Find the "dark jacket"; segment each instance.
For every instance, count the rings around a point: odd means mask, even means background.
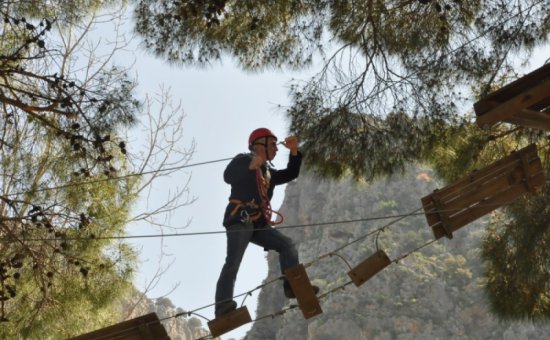
[[[247,203],[253,201],[260,206],[261,198],[258,190],[256,176],[256,170],[251,170],[248,168],[252,159],[252,154],[239,154],[229,163],[224,172],[224,181],[231,185],[231,193],[229,199]],[[290,153],[287,169],[279,170],[268,168],[271,175],[270,185],[267,189],[268,198],[272,198],[275,186],[287,183],[298,177],[300,170],[302,155],[298,151],[298,155],[294,156]],[[229,203],[225,211],[223,225],[227,227],[241,220],[240,214],[231,215],[235,208],[236,203]],[[268,223],[263,216],[253,224],[260,227],[264,226]],[[262,166],[262,172],[265,176],[268,167]]]

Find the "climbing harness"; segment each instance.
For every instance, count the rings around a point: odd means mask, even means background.
[[[243,202],[239,200],[235,199],[230,199],[229,202],[236,205],[233,209],[230,214],[231,217],[236,217],[238,214],[243,223],[249,223],[257,221],[262,215],[262,211],[259,205],[253,200],[249,202]]]

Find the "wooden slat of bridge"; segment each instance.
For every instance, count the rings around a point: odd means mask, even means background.
[[[452,237],[452,232],[507,203],[519,196],[543,184],[545,180],[541,163],[538,157],[535,145],[531,145],[467,176],[440,190],[436,190],[431,194],[421,199],[428,223],[433,230],[435,236],[437,240],[443,236]]]
[[[72,340],[106,340],[110,339],[125,340],[171,340],[164,327],[155,313],[151,313],[98,330],[69,339]]]

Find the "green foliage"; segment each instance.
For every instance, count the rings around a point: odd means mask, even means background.
[[[473,276],[470,270],[468,270],[466,260],[463,256],[457,255],[455,256],[450,256],[444,259],[442,263],[444,274],[448,281],[452,281],[461,285],[465,285],[471,281]]]
[[[550,261],[548,257],[548,251],[550,244],[550,180],[545,184],[536,195],[529,195],[515,201],[505,209],[507,216],[493,221],[485,237],[482,250],[482,255],[486,263],[487,291],[494,312],[504,319],[514,319],[518,318],[549,321],[550,315]],[[546,178],[550,178],[550,160],[546,152],[545,172]]]
[[[322,69],[307,82],[294,84],[291,88],[292,106],[288,111],[292,130],[303,140],[307,164],[326,176],[338,177],[350,173],[355,177],[368,179],[402,170],[407,162],[418,159],[431,150],[434,130],[441,125],[460,124],[458,108],[468,100],[486,95],[503,77],[514,77],[514,60],[518,52],[530,53],[535,46],[547,43],[550,29],[549,7],[540,1],[526,0],[507,3],[500,1],[413,1],[403,0],[381,1],[239,1],[217,0],[199,1],[139,0],[136,9],[136,30],[142,36],[146,49],[171,62],[202,66],[232,56],[246,70],[260,70],[273,67],[303,68],[310,65],[317,54],[322,56]]]
[[[271,65],[287,65],[296,68],[311,62],[311,55],[321,37],[322,25],[315,16],[317,12],[321,11],[329,5],[327,1],[237,1],[213,0],[201,1],[139,0],[136,9],[136,29],[144,38],[145,47],[150,51],[172,62],[190,64],[206,65],[218,60],[227,54],[238,59],[241,65],[248,69],[256,69]],[[305,17],[309,20],[299,20]]]
[[[344,107],[334,110],[325,112],[320,106],[313,110],[309,107],[317,100],[303,94],[296,94],[296,107],[289,111],[293,132],[304,141],[302,148],[307,156],[306,164],[313,168],[323,176],[340,177],[351,173],[357,179],[362,178],[368,180],[378,176],[402,172],[407,164],[416,159],[424,152],[425,145],[430,135],[426,133],[431,128],[431,123],[425,120],[413,120],[402,112],[394,112],[383,118],[367,118],[360,114],[354,113]],[[425,143],[416,143],[420,138]]]
[[[71,24],[75,24],[88,17],[90,13],[98,11],[102,8],[121,3],[124,3],[128,0],[64,0],[48,1],[30,0],[28,1],[8,1],[3,4],[6,9],[11,12],[20,17],[35,18],[49,18],[59,22],[63,25]]]

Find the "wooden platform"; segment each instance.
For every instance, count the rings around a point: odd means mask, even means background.
[[[537,154],[536,146],[532,144],[480,170],[474,171],[469,175],[442,189],[436,190],[431,194],[421,199],[429,226],[432,227],[435,238],[438,239],[444,236],[451,238],[454,231],[503,205],[507,204],[519,196],[527,192],[532,192],[545,181],[540,159]]]
[[[219,336],[235,329],[247,323],[251,322],[251,318],[246,306],[243,306],[233,311],[208,322],[208,326],[212,337],[219,337]]]
[[[124,340],[171,340],[164,327],[155,313],[150,313],[130,320],[88,333],[72,338],[70,340],[107,340],[111,339]]]
[[[347,273],[348,275],[356,286],[360,286],[383,269],[388,266],[391,262],[389,258],[385,252],[379,249],[378,251],[363,261]]]
[[[547,64],[517,80],[488,95],[474,104],[474,109],[476,113],[478,126],[483,127],[491,126],[501,121],[531,128],[550,131],[550,64]]]

